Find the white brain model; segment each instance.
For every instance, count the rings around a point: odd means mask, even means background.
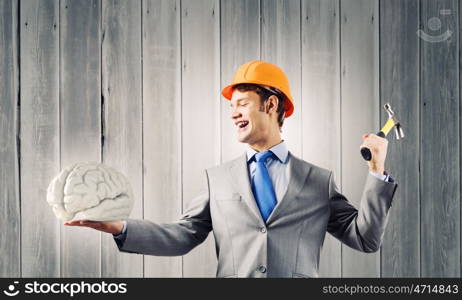
[[[73,220],[86,220],[99,221],[120,220],[128,218],[133,206],[134,201],[131,187],[129,182],[124,175],[109,167],[99,163],[88,163],[78,163],[63,170],[52,180],[48,187],[47,194],[47,201],[52,208],[57,218],[66,221]]]

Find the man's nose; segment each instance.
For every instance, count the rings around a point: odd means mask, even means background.
[[[233,120],[240,117],[241,115],[241,113],[236,109],[232,108],[231,116],[231,120],[232,118]]]

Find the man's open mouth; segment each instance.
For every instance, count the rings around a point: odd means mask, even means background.
[[[245,130],[249,123],[249,121],[240,121],[236,123],[237,128],[238,126],[238,131],[240,131]]]

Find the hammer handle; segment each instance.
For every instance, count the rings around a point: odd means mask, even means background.
[[[360,151],[362,156],[366,161],[370,161],[372,158],[372,154],[369,148],[365,147],[364,147],[360,149]],[[377,134],[377,136],[379,136],[383,138],[385,138],[386,135],[385,134],[383,131],[379,131]]]

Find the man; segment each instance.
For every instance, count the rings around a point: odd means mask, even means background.
[[[373,134],[363,135],[363,146],[367,146],[373,154],[372,160],[368,162],[369,171],[359,212],[337,189],[332,172],[304,161],[289,152],[280,134],[284,119],[293,113],[294,107],[286,75],[275,65],[261,61],[250,61],[239,68],[231,84],[223,89],[222,95],[231,102],[232,111],[231,118],[236,126],[238,140],[249,145],[247,152],[232,161],[205,170],[206,189],[191,202],[189,207],[179,221],[171,224],[157,224],[151,221],[129,219],[125,221],[105,222],[66,222],[67,225],[86,226],[113,234],[120,251],[152,255],[172,256],[185,254],[205,240],[211,230],[214,234],[218,260],[217,277],[318,277],[319,259],[326,232],[330,233],[348,246],[363,252],[374,252],[380,248],[387,221],[387,216],[397,185],[384,171],[387,148],[387,140]]]

